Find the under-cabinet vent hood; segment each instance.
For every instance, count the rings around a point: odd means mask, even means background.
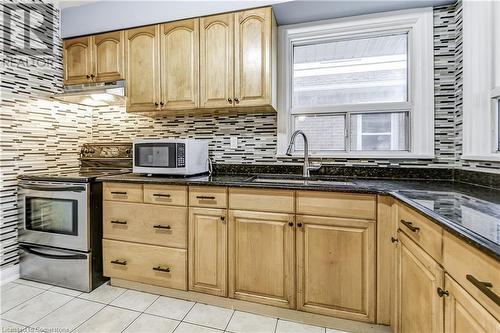
[[[103,106],[120,105],[125,105],[125,80],[120,80],[116,81],[96,83],[69,85],[64,86],[64,93],[54,94],[52,98],[66,102],[87,106],[99,107]]]

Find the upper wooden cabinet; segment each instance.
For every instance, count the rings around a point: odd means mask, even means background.
[[[161,52],[160,56],[161,70],[161,108],[166,110],[173,109],[191,109],[199,107],[199,19],[197,18],[162,24],[161,29]]]
[[[91,36],[69,39],[64,41],[63,49],[64,77],[64,84],[78,84],[91,82],[92,66]]]
[[[124,31],[113,32],[96,35],[70,39],[64,41],[64,50],[63,54],[64,60],[64,84],[77,84],[118,80],[124,78]]]
[[[160,65],[159,61],[160,51],[160,37],[159,26],[156,25],[127,30],[125,33],[125,53],[126,81],[127,110],[132,112],[158,110],[160,101]]]
[[[234,14],[224,14],[200,18],[200,72],[201,106],[206,108],[225,107],[232,106],[234,102],[233,70],[234,52]]]

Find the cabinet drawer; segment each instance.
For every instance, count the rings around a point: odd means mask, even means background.
[[[225,187],[190,186],[189,189],[189,206],[198,207],[226,208],[227,204],[227,191]]]
[[[294,213],[294,192],[289,190],[273,189],[261,189],[229,188],[229,208],[235,210],[250,210],[266,212],[275,212]]]
[[[346,193],[313,191],[297,191],[297,214],[318,215],[325,216],[369,219],[376,219],[376,197],[373,195]]]
[[[144,202],[149,203],[166,205],[187,206],[187,186],[163,185],[144,184]]]
[[[131,203],[113,202],[104,202],[103,209],[103,232],[104,238],[129,241],[150,244],[183,248],[187,248],[187,207],[178,207]]]
[[[104,200],[120,201],[131,202],[143,202],[143,193],[142,184],[120,183],[109,183],[105,182],[103,185],[103,196]]]
[[[442,263],[442,228],[415,211],[402,204],[400,204],[398,208],[398,228],[401,230],[413,240],[426,252],[434,258],[438,263]]]
[[[477,300],[492,314],[500,321],[500,308],[493,299],[500,296],[500,262],[484,254],[447,232],[444,232],[443,242],[444,254],[443,252],[444,267],[451,276],[455,280]],[[484,287],[485,282],[491,283],[491,287]]]
[[[177,249],[151,245],[146,245],[105,239],[103,242],[103,261],[104,276],[140,282],[164,287],[187,290],[187,251],[182,249]]]

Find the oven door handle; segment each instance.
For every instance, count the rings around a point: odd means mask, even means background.
[[[60,255],[50,254],[37,251],[33,250],[30,246],[20,244],[19,247],[29,253],[42,257],[52,259],[87,259],[87,256],[86,256],[82,254]]]
[[[26,189],[42,191],[64,191],[81,192],[85,191],[85,187],[83,186],[45,186],[41,185],[23,184],[19,184],[19,187]]]

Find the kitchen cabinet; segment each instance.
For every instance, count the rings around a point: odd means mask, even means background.
[[[160,33],[158,25],[125,30],[125,57],[126,79],[127,111],[131,112],[159,110],[160,104],[160,64],[159,60],[160,54]]]
[[[229,297],[232,298],[288,308],[295,308],[295,248],[294,243],[295,223],[293,214],[229,210]]]
[[[234,13],[225,14],[203,17],[200,20],[200,96],[201,98],[200,105],[204,108],[229,107],[234,105],[233,67],[234,63]]]
[[[297,215],[297,222],[297,306],[299,310],[363,321],[374,322],[375,318],[375,273],[375,221],[301,215]]]
[[[437,293],[444,290],[443,282],[444,276],[443,270],[437,262],[417,245],[416,243],[403,232],[399,231],[398,235],[397,274],[397,303],[399,328],[397,331],[401,333],[408,333],[421,332],[436,333],[443,332],[444,305],[442,295]]]
[[[63,44],[63,53],[64,75],[64,84],[79,84],[91,82],[92,66],[91,36],[75,38],[65,40]]]
[[[63,49],[64,65],[64,84],[78,84],[96,82],[103,82],[124,79],[124,31],[117,31],[90,36],[68,39],[64,41]]]
[[[161,78],[161,93],[160,104],[162,110],[168,110],[173,109],[177,110],[198,108],[199,104],[199,18],[161,24],[161,51],[160,56]]]
[[[189,289],[195,291],[220,296],[227,296],[227,211],[224,209],[190,207],[189,212]]]

